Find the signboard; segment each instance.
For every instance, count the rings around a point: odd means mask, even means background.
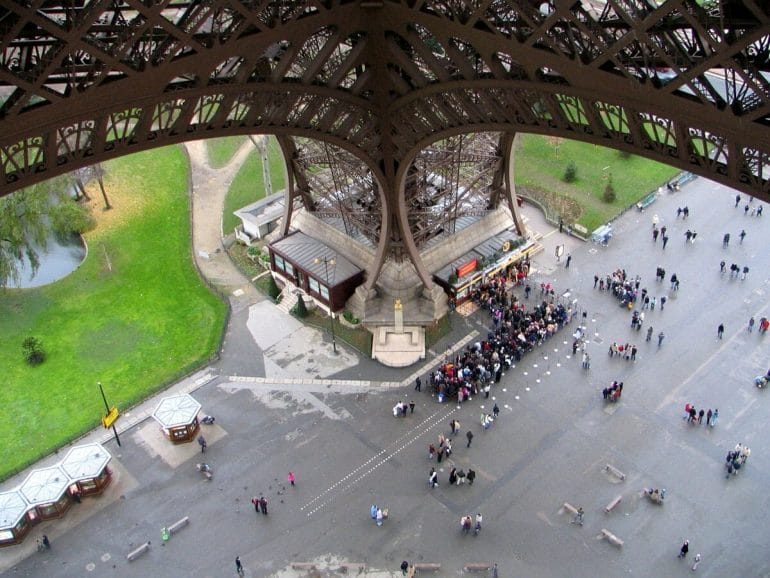
[[[119,417],[119,413],[117,407],[112,407],[109,412],[101,418],[102,425],[106,429],[110,428],[117,419]]]
[[[555,255],[557,259],[561,257],[564,253],[564,246],[562,243],[561,245],[557,245],[555,249]]]
[[[477,259],[475,258],[470,261],[462,266],[457,268],[457,277],[460,278],[476,270],[477,264]]]

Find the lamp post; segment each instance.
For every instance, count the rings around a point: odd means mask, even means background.
[[[104,392],[103,387],[101,382],[98,382],[98,386],[105,406],[106,411],[105,418],[108,416],[111,416],[112,413]],[[112,419],[111,426],[113,430],[114,436],[118,446],[120,447],[121,445],[117,430],[114,424],[114,420],[118,414],[116,412]],[[105,423],[103,420],[103,424]]]
[[[327,289],[330,320],[330,327],[332,340],[333,350],[335,354],[337,353],[335,332],[334,325],[334,317],[331,299],[331,290],[329,283],[328,266],[330,265],[335,266],[335,259],[323,256],[325,257],[316,257],[313,262],[316,264],[323,262],[324,266],[326,287]]]

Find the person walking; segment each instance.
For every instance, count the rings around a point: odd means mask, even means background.
[[[755,324],[755,320],[753,316],[749,318],[747,330],[748,328],[748,332],[753,332],[753,329]]]
[[[584,511],[582,507],[583,506],[579,506],[573,519],[570,523],[575,524],[582,526],[584,522]]]
[[[258,515],[260,512],[260,500],[258,497],[254,496],[251,501],[255,508],[255,511]]]
[[[709,409],[706,414],[706,425],[709,426],[712,418],[712,411],[713,410]]]
[[[739,244],[742,244],[746,235],[746,231],[745,230],[741,230],[740,235],[739,233],[740,240]]]
[[[717,330],[717,336],[720,341],[723,337],[724,331],[725,328],[723,323],[720,323]]]
[[[238,575],[243,576],[244,574],[244,570],[239,556],[236,556],[235,563],[236,569],[236,573],[237,571]]]
[[[701,409],[698,414],[698,424],[701,425],[703,421],[703,419],[705,412],[703,409]]]
[[[694,562],[691,568],[692,571],[696,571],[699,564],[701,560],[701,556],[698,552],[694,557]]]
[[[680,549],[680,551],[678,557],[680,558],[684,558],[686,557],[688,552],[689,552],[689,541],[685,540]]]
[[[662,311],[664,310],[664,306],[667,301],[667,297],[664,295],[660,297],[660,310]]]
[[[661,347],[663,341],[665,337],[665,335],[663,331],[661,331],[658,335],[658,347]]]
[[[421,391],[421,387],[422,383],[421,378],[418,376],[415,381],[415,384],[414,389],[419,392]]]
[[[740,203],[741,199],[740,195],[736,195],[735,200],[735,204],[734,208],[737,208]]]
[[[287,476],[287,481],[289,482],[291,486],[295,486],[295,481],[296,479],[294,474],[292,473],[294,472],[289,472]]]
[[[438,482],[438,477],[437,473],[433,467],[432,467],[430,472],[429,473],[429,484],[431,488],[432,489],[433,489],[439,485]]]
[[[650,342],[653,334],[653,328],[654,327],[650,326],[647,331],[646,337],[646,341],[649,342]]]
[[[403,560],[400,566],[402,573],[403,576],[407,575],[407,572],[409,568],[409,564],[407,560]]]
[[[665,250],[669,237],[665,235],[663,235],[662,238],[662,249]]]
[[[472,431],[469,430],[466,434],[467,442],[467,443],[466,447],[469,448],[471,447],[472,440],[474,436],[473,435]]]
[[[44,534],[42,537],[42,544],[45,549],[50,550],[51,548],[51,544],[49,539],[47,535]]]
[[[207,446],[207,443],[203,435],[200,435],[197,439],[198,444],[201,448],[201,452],[204,454]]]
[[[263,515],[268,515],[267,506],[268,503],[265,497],[263,495],[260,499],[259,503],[261,511]]]
[[[572,258],[571,253],[568,253],[566,260],[565,268],[569,268]]]
[[[711,427],[713,427],[715,426],[719,415],[718,410],[719,409],[715,409],[710,422]]]

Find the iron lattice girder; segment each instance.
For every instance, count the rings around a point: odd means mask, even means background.
[[[393,178],[423,147],[443,137],[469,132],[526,131],[563,136],[624,149],[708,176],[761,198],[768,199],[770,21],[758,0],[730,1],[722,11],[708,11],[690,0],[669,0],[660,6],[645,0],[558,2],[547,10],[538,2],[505,0],[381,1],[250,2],[207,0],[175,3],[131,0],[75,0],[11,5],[0,12],[0,195],[82,166],[134,151],[197,138],[247,133],[302,135],[332,142],[362,159],[391,190],[397,188]]]

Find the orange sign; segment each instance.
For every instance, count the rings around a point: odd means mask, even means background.
[[[457,273],[458,279],[476,270],[477,264],[477,259],[475,258],[470,261],[462,266],[457,268]]]

